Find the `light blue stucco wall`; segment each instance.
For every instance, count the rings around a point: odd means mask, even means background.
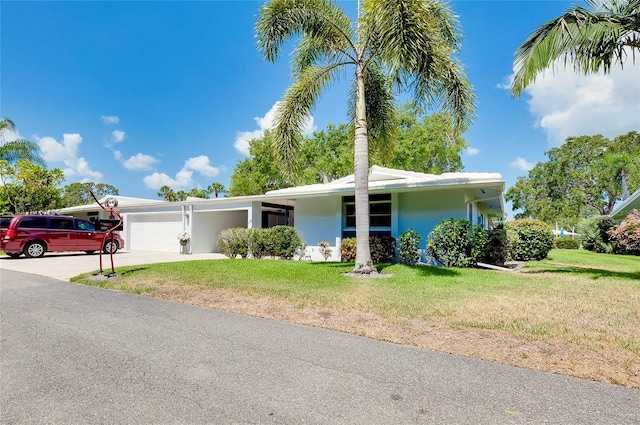
[[[398,225],[397,232],[392,235],[397,238],[403,232],[412,228],[422,236],[422,240],[424,245],[428,235],[435,226],[443,220],[451,218],[457,219],[466,218],[466,208],[464,192],[459,190],[448,190],[446,191],[433,191],[398,193]]]
[[[335,246],[336,238],[340,238],[341,234],[341,221],[342,207],[341,196],[328,196],[319,198],[299,199],[295,201],[295,226],[308,246],[314,246],[321,242],[325,241]]]

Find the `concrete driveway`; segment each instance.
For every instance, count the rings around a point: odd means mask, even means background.
[[[84,273],[100,270],[100,259],[98,254],[90,255],[83,253],[48,253],[40,258],[27,258],[23,256],[16,259],[5,256],[0,256],[0,272],[5,269],[55,278],[60,280],[69,281],[71,277]],[[214,253],[183,255],[178,253],[130,251],[120,251],[113,256],[116,273],[119,267],[132,265],[210,259],[225,259],[225,255]],[[103,270],[108,274],[111,270],[111,264],[109,255],[102,255]]]

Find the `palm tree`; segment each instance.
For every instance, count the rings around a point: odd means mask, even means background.
[[[307,116],[323,90],[338,78],[346,74],[346,68],[350,66],[355,77],[350,110],[355,125],[354,154],[357,254],[354,272],[375,273],[371,259],[369,241],[368,180],[370,139],[372,146],[389,146],[394,132],[394,96],[406,90],[413,92],[415,107],[440,106],[453,112],[458,132],[464,130],[474,116],[474,95],[460,63],[452,57],[461,44],[458,23],[449,7],[437,0],[363,0],[356,26],[332,0],[269,0],[260,10],[257,25],[258,49],[271,63],[279,58],[283,44],[300,35],[292,59],[293,81],[277,109],[273,132],[275,153],[285,172],[291,175],[298,169],[296,157],[301,141],[301,130]]]
[[[10,165],[15,165],[19,159],[24,159],[39,166],[46,167],[46,162],[41,156],[41,150],[38,144],[24,139],[19,139],[6,142],[0,144],[0,160],[4,160],[8,161]],[[15,125],[9,118],[0,118],[0,135],[3,141],[7,132],[15,132]]]
[[[167,185],[165,185],[160,188],[158,193],[156,194],[160,197],[164,199],[162,200],[169,201],[176,201],[177,199],[176,193]]]
[[[193,188],[186,194],[191,197],[203,198],[207,199],[208,198],[210,193],[208,190],[204,189]]]
[[[218,182],[214,182],[207,188],[208,194],[213,193],[216,199],[219,195],[226,192],[225,186]]]
[[[630,49],[632,58],[635,62],[636,51],[640,50],[640,0],[586,0],[588,8],[576,7],[571,8],[561,16],[539,27],[516,51],[514,65],[515,75],[511,85],[512,94],[519,97],[541,72],[552,66],[557,58],[564,58],[565,67],[571,61],[575,70],[583,74],[595,73],[603,69],[605,73],[610,72],[612,65],[617,63],[622,67]]]

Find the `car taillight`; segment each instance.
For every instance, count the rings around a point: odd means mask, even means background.
[[[3,239],[7,239],[9,240],[14,238],[16,234],[15,229],[7,229],[6,233],[5,234],[5,238]]]

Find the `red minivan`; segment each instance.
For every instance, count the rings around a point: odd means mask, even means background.
[[[41,257],[47,252],[84,251],[91,254],[101,249],[104,253],[115,252],[124,247],[124,242],[118,233],[114,231],[102,244],[105,232],[96,228],[95,224],[90,221],[69,216],[43,215],[0,216],[0,250],[4,251],[10,257],[19,257],[22,253],[27,257]]]

